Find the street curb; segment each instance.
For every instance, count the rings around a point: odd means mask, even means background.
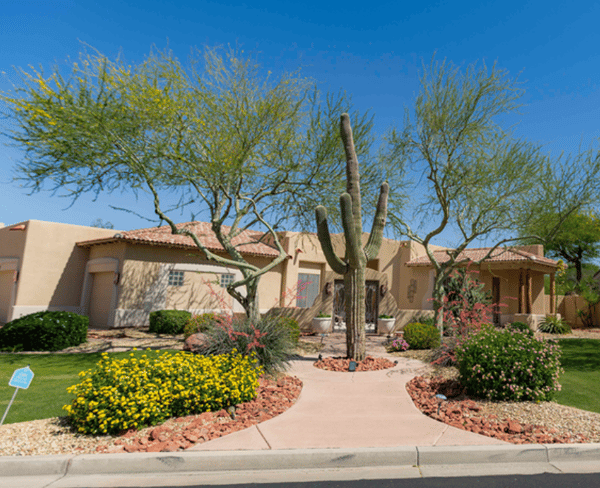
[[[579,461],[600,461],[600,443],[580,445],[566,444],[490,446],[432,446],[414,447],[319,449],[304,449],[249,451],[203,451],[166,453],[95,454],[21,457],[11,456],[0,457],[0,472],[4,476],[77,475],[137,474],[234,471],[304,469],[320,469],[374,467],[425,466],[469,464],[544,463]]]

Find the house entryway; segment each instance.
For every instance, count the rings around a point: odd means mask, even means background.
[[[379,299],[379,281],[366,281],[365,286],[365,307],[366,333],[377,333],[377,326]],[[344,284],[343,280],[335,280],[334,287],[333,312],[334,324],[333,328],[334,332],[346,330],[345,313],[345,305]]]

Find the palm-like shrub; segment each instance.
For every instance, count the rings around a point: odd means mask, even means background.
[[[205,344],[197,347],[197,353],[203,355],[212,355],[227,354],[235,349],[246,356],[254,352],[259,364],[264,370],[266,374],[272,375],[279,371],[283,371],[287,368],[289,361],[295,350],[295,332],[293,327],[282,326],[281,317],[264,317],[255,325],[248,319],[241,321],[219,321],[216,326],[206,331],[206,339]]]
[[[562,319],[554,315],[547,315],[538,328],[538,330],[545,333],[556,334],[567,334],[571,332],[570,326]]]

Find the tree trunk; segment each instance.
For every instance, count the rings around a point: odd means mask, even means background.
[[[359,267],[355,269],[352,269],[344,275],[345,300],[346,328],[347,352],[347,356],[357,361],[363,360],[366,354],[365,335],[365,267]]]
[[[243,305],[247,316],[251,323],[255,325],[259,323],[261,318],[260,311],[258,295],[258,280],[254,280],[253,282],[247,284],[246,287],[247,293],[246,297],[246,301]]]
[[[443,339],[443,321],[444,317],[443,302],[444,291],[443,284],[443,279],[441,279],[444,273],[438,272],[435,276],[434,287],[432,294],[434,311],[434,318],[436,326],[438,329],[440,334],[440,338]]]

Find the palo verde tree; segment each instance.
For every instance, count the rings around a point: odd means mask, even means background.
[[[347,191],[340,196],[341,218],[346,249],[344,258],[339,258],[333,249],[327,219],[327,209],[323,206],[316,207],[317,234],[327,261],[333,270],[344,277],[347,357],[360,361],[365,358],[365,273],[367,261],[377,258],[382,241],[386,217],[389,186],[386,181],[382,184],[370,235],[366,247],[362,247],[362,225],[360,179],[357,157],[354,144],[349,114],[342,114],[340,124],[340,129],[346,157],[346,169]]]
[[[228,293],[241,303],[250,319],[259,320],[258,287],[260,277],[287,258],[276,231],[285,222],[303,223],[316,198],[329,198],[332,183],[341,180],[344,169],[336,122],[339,112],[351,110],[350,99],[343,94],[322,96],[312,82],[293,72],[275,76],[262,70],[253,58],[234,48],[226,49],[206,49],[203,56],[194,55],[186,66],[169,51],[152,53],[142,63],[132,66],[119,59],[113,61],[100,54],[82,54],[80,61],[69,66],[70,72],[65,78],[57,66],[48,77],[42,72],[20,70],[21,86],[1,96],[13,125],[8,135],[24,152],[23,160],[16,168],[17,178],[33,191],[48,188],[74,199],[88,192],[143,191],[151,196],[158,221],[168,223],[173,234],[189,235],[206,259],[221,265],[240,269],[243,278],[227,286]],[[264,241],[278,251],[278,256],[262,267],[248,261],[242,250],[245,243],[234,240],[246,229],[260,231]],[[219,254],[207,248],[199,235],[176,223],[172,212],[207,214],[212,231],[225,251]],[[367,117],[351,113],[358,135],[358,153],[370,154],[372,120]],[[177,196],[175,208],[165,208],[160,201],[169,193]]]
[[[519,230],[552,208],[561,221],[591,198],[596,190],[600,164],[599,156],[590,152],[565,160],[551,161],[534,145],[515,137],[499,125],[499,118],[515,112],[523,92],[516,81],[495,66],[488,70],[485,65],[470,65],[463,71],[449,63],[434,61],[423,67],[420,92],[416,97],[413,117],[407,110],[403,129],[393,129],[388,136],[390,150],[406,164],[407,178],[416,177],[414,209],[422,222],[418,229],[409,224],[409,219],[390,202],[390,222],[397,232],[422,245],[435,271],[433,298],[437,325],[442,333],[442,318],[443,284],[454,269],[468,264],[459,254],[472,243],[485,240],[492,243],[487,252],[474,266],[488,258],[495,249],[520,239]],[[434,252],[434,241],[444,236],[454,235],[450,247],[441,259]]]

